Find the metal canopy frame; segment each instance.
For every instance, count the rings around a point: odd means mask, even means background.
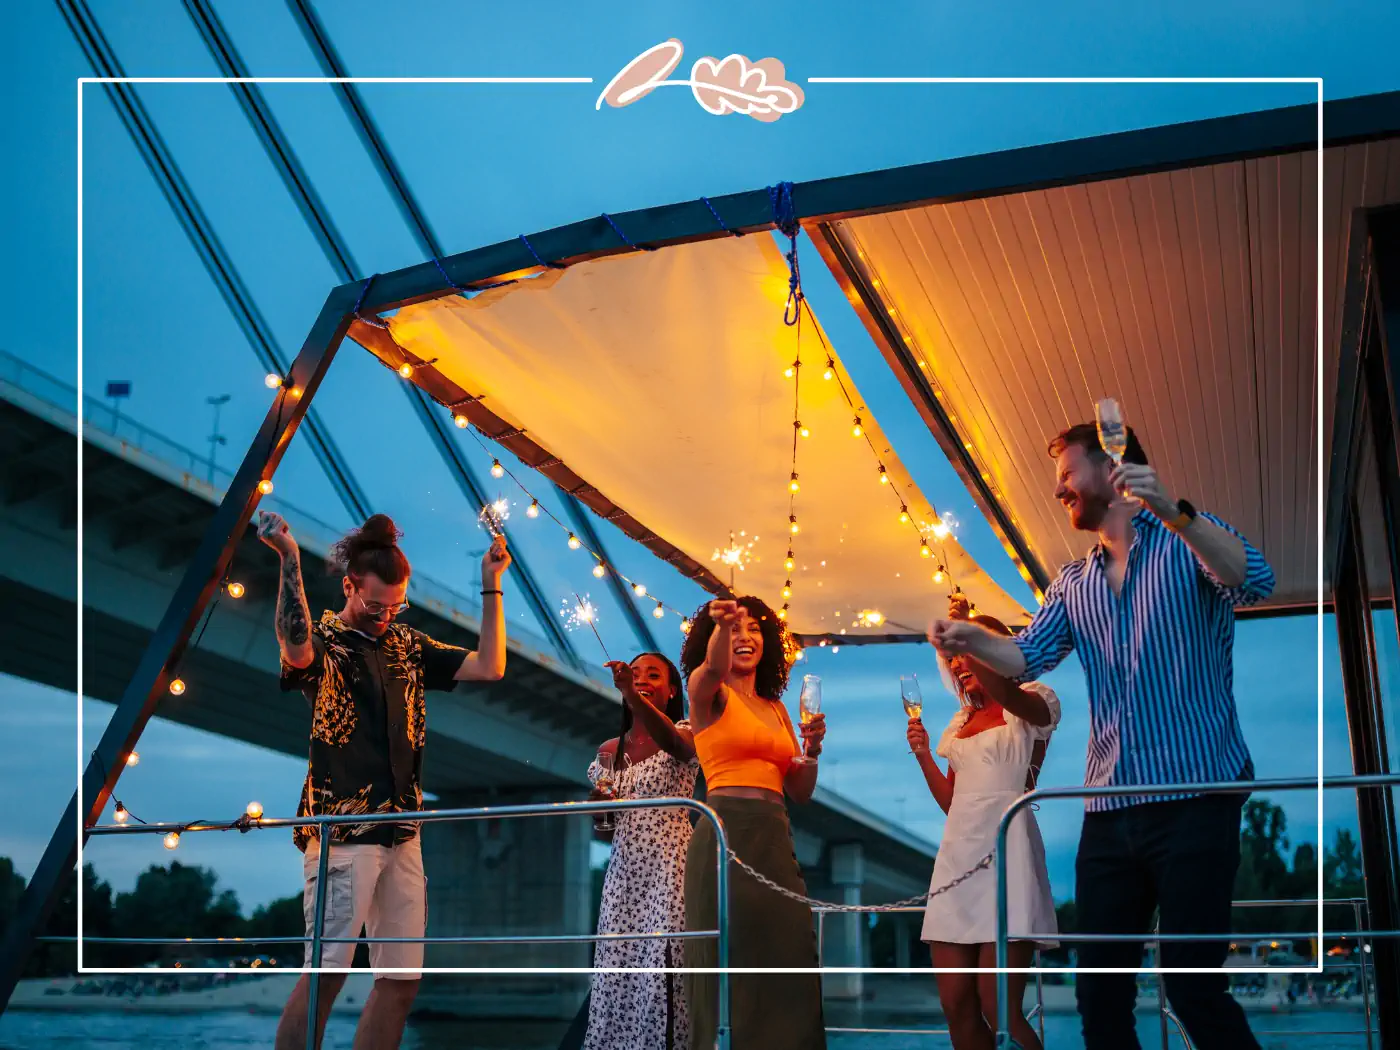
[[[29,885],[0,952],[0,1008],[9,1000],[33,943],[76,864],[79,841],[97,821],[125,763],[166,689],[257,505],[260,483],[272,476],[353,322],[363,316],[538,273],[540,259],[559,264],[631,251],[774,228],[774,217],[767,189],[716,198],[592,219],[532,235],[533,249],[518,239],[428,261],[363,282],[345,283],[330,293],[186,570],[84,772],[83,777]],[[798,184],[792,193],[797,219],[809,225],[854,215],[1302,149],[1315,148],[1315,106],[1299,106]],[[1333,145],[1400,133],[1400,92],[1327,103],[1325,114]],[[1400,344],[1400,292],[1386,303],[1387,372],[1393,381]],[[428,394],[446,379],[425,362],[413,375]],[[392,340],[371,350],[381,357],[391,352]],[[1394,287],[1400,268],[1390,267]]]
[[[1331,575],[1353,767],[1356,774],[1388,774],[1398,757],[1388,754],[1386,716],[1400,717],[1400,696],[1389,696],[1377,660],[1377,634],[1372,612],[1378,605],[1368,590],[1368,558],[1378,553],[1388,561],[1392,601],[1400,589],[1400,344],[1400,206],[1360,210],[1353,215],[1345,293],[1324,550]],[[1397,800],[1393,790],[1358,792],[1358,821],[1368,902],[1375,923],[1390,928],[1400,921],[1400,834],[1397,830]],[[1377,940],[1372,950],[1382,1046],[1400,1037],[1400,944]],[[1358,497],[1362,452],[1370,446],[1380,506],[1380,552],[1368,551]]]

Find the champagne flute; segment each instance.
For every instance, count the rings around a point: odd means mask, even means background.
[[[1114,398],[1104,398],[1096,404],[1096,418],[1099,443],[1104,451],[1113,461],[1116,467],[1121,465],[1128,446],[1128,436],[1127,427],[1120,407]],[[1122,493],[1121,497],[1125,503],[1138,503],[1136,499]]]
[[[612,753],[604,752],[599,752],[595,758],[600,768],[595,786],[599,792],[612,797],[614,788],[615,757]],[[610,810],[594,816],[594,829],[601,832],[613,831],[616,827],[614,815]]]
[[[903,707],[907,716],[912,719],[920,719],[922,710],[922,697],[916,674],[900,676],[900,690]],[[913,753],[912,747],[909,753]]]
[[[809,674],[803,678],[800,696],[800,720],[802,725],[808,724],[814,716],[820,713],[821,705],[821,681],[820,676]],[[804,743],[802,756],[793,760],[805,763],[815,761],[806,755],[806,747]]]

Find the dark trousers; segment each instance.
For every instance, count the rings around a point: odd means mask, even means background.
[[[1206,933],[1230,930],[1232,890],[1239,862],[1242,796],[1212,796],[1137,805],[1114,811],[1086,814],[1076,865],[1076,902],[1079,933],[1150,933],[1154,909],[1159,910],[1162,933]],[[1259,1050],[1240,1005],[1229,995],[1226,973],[1164,975],[1168,1001],[1198,1050]],[[1087,1050],[1141,1050],[1135,1031],[1136,974],[1078,974],[1076,995]],[[1228,941],[1163,943],[1159,963],[1163,967],[1222,967],[1228,951]],[[1139,967],[1142,963],[1143,942],[1084,943],[1079,946],[1080,967]]]

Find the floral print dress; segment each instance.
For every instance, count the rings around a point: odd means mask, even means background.
[[[598,934],[684,930],[684,879],[686,855],[692,831],[689,810],[660,808],[619,811],[599,909]],[[680,974],[646,973],[594,973],[592,979],[588,1029],[583,1050],[668,1050],[687,1046],[689,1021]],[[692,797],[699,768],[698,760],[683,762],[663,750],[613,776],[618,798]],[[681,941],[657,938],[631,941],[599,941],[593,966],[637,968],[683,965]],[[588,768],[589,781],[596,784],[600,769],[596,761]],[[689,722],[679,722],[677,727],[689,729]]]

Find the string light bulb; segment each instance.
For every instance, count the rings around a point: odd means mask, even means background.
[[[860,416],[856,415],[853,420],[852,431],[852,437],[858,438],[862,436],[863,432]]]
[[[263,815],[264,810],[262,804],[257,801],[250,801],[245,808],[245,812],[248,817],[254,820],[260,819]]]
[[[129,813],[121,802],[118,801],[115,806],[113,818],[117,824],[125,824],[129,818]]]
[[[790,548],[787,552],[784,564],[787,571],[792,571],[795,565],[795,561],[793,552]]]
[[[570,533],[567,542],[569,549],[576,550],[581,547],[581,543],[573,533]]]
[[[882,463],[879,467],[879,479],[881,484],[889,484],[889,478],[885,467]]]
[[[499,460],[493,459],[493,462],[490,471],[492,477],[498,479],[502,478],[505,473],[503,466],[500,464]]]
[[[945,569],[941,564],[933,575],[933,581],[937,584],[942,584],[945,579]]]
[[[164,835],[163,844],[165,849],[169,850],[173,850],[178,847],[180,839],[180,833],[172,831]]]
[[[795,361],[784,370],[784,374],[785,378],[793,378],[800,367],[800,360]]]
[[[647,594],[647,589],[645,585],[640,583],[633,584],[634,593],[639,597],[643,597]]]
[[[283,385],[284,381],[282,377],[274,373],[268,373],[264,381],[267,388],[272,389],[276,389]]]
[[[790,598],[792,593],[791,586],[791,581],[789,578],[786,582],[782,591],[782,595],[785,599]]]
[[[186,685],[182,679],[175,678],[170,681],[168,688],[171,695],[179,696],[185,693],[186,689]]]
[[[932,556],[932,552],[928,545],[926,540],[921,538],[920,545],[920,553],[921,557],[928,558]]]
[[[665,615],[665,610],[661,603],[658,602],[652,612],[653,617],[657,619],[662,619]]]
[[[257,487],[259,492],[263,495],[269,495],[273,490],[274,486],[271,480],[267,479],[264,479],[259,482]]]
[[[902,504],[899,518],[900,523],[908,523],[910,519],[907,506]]]
[[[680,625],[680,629],[683,634],[689,634],[692,626],[690,619],[683,619]]]
[[[411,378],[413,371],[413,366],[410,362],[405,362],[399,367],[398,372],[402,378],[407,379]]]
[[[540,513],[540,507],[537,500],[533,500],[526,511],[526,517],[533,519],[538,517]]]
[[[245,587],[241,582],[233,581],[227,584],[226,590],[229,596],[234,599],[240,599],[245,593]]]
[[[788,613],[788,605],[784,604],[777,614],[777,617],[781,620],[785,621]]]
[[[133,750],[126,756],[126,766],[131,767],[138,765],[140,761],[140,757],[138,751]]]
[[[796,424],[801,437],[805,439],[810,437],[810,430],[799,422]]]
[[[468,427],[469,421],[467,417],[463,414],[457,413],[459,414],[454,415],[454,424],[460,429],[464,429]]]
[[[604,566],[601,562],[595,564],[592,570],[593,577],[601,579],[606,575],[606,570]]]
[[[790,492],[795,493],[799,491],[800,487],[797,473],[794,471],[791,475],[791,479],[789,485]]]
[[[800,528],[795,515],[790,515],[790,532],[794,535],[800,532]]]
[[[823,379],[828,381],[834,378],[834,361],[830,358],[828,358],[825,369],[823,373]]]

